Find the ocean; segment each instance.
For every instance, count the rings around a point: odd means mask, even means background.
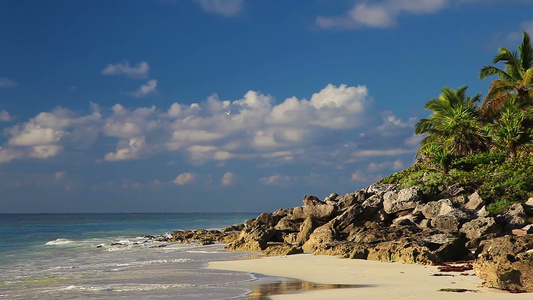
[[[139,213],[135,214],[0,214],[0,299],[222,299],[246,299],[252,285],[259,280],[255,274],[206,269],[206,265],[211,261],[236,259],[248,253],[225,251],[221,245],[196,246],[161,242],[147,235],[161,235],[168,234],[177,229],[220,229],[228,225],[241,223],[258,215],[238,213],[208,214]]]

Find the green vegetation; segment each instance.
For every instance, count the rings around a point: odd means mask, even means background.
[[[504,69],[493,66],[484,66],[479,73],[480,80],[492,76],[498,76],[491,83],[489,90],[481,105],[477,105],[481,98],[480,93],[473,97],[466,95],[466,85],[455,90],[446,87],[441,90],[442,94],[437,98],[428,100],[424,107],[432,112],[429,118],[420,120],[415,127],[415,133],[425,135],[417,154],[417,163],[412,167],[384,178],[378,183],[396,183],[404,187],[419,186],[426,194],[437,195],[448,187],[455,184],[471,190],[478,190],[483,199],[487,201],[489,211],[496,212],[504,211],[513,203],[525,201],[533,195],[533,104],[533,47],[529,36],[525,31],[522,42],[518,47],[518,51],[512,51],[501,47],[492,63],[503,63]]]

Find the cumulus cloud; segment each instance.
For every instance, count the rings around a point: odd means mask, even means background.
[[[14,118],[9,112],[3,109],[4,110],[0,110],[0,122],[8,122],[13,120]]]
[[[126,143],[125,139],[120,141],[117,147],[117,151],[113,153],[107,153],[105,156],[105,160],[110,161],[115,161],[128,160],[138,158],[142,150],[146,143],[145,137],[140,137],[136,138],[130,138]]]
[[[229,186],[234,184],[236,177],[234,173],[228,172],[224,174],[221,180],[221,184],[224,186]]]
[[[399,170],[404,168],[404,163],[400,160],[394,160],[396,161],[392,161],[378,162],[380,163],[373,162],[368,165],[367,170],[367,171],[372,172],[376,172],[384,170],[392,170],[394,171]]]
[[[195,2],[199,4],[203,9],[204,11],[208,13],[221,15],[225,17],[234,17],[238,15],[242,12],[244,4],[244,0],[195,0]]]
[[[132,93],[132,95],[138,98],[140,98],[150,94],[154,94],[158,93],[157,89],[157,85],[158,81],[156,79],[152,79],[145,84],[140,87],[136,92]]]
[[[102,70],[102,75],[125,75],[130,77],[145,78],[148,76],[149,70],[149,65],[146,61],[142,61],[131,68],[129,61],[124,61],[114,64],[108,64],[108,66]]]
[[[12,87],[17,85],[17,82],[14,81],[9,79],[9,78],[4,77],[0,77],[0,88],[5,88]]]
[[[354,4],[353,8],[343,15],[330,17],[322,16],[318,16],[316,20],[316,24],[323,29],[358,29],[366,27],[377,28],[388,28],[396,25],[398,16],[405,15],[412,15],[433,13],[446,8],[450,4],[450,0],[387,0],[382,2],[358,2]]]
[[[8,141],[3,146],[3,155],[4,159],[0,159],[0,162],[6,162],[15,159],[26,157],[44,159],[56,156],[61,152],[65,145],[70,145],[79,148],[90,144],[95,140],[99,133],[101,118],[98,105],[92,104],[92,113],[85,116],[79,116],[76,112],[63,108],[59,107],[50,112],[43,112],[25,122],[3,130],[9,137]]]
[[[104,111],[92,103],[92,113],[85,115],[63,108],[41,113],[27,121],[4,130],[8,137],[3,149],[1,162],[25,158],[44,159],[54,157],[73,148],[88,149],[98,137],[102,137],[114,143],[110,148],[108,142],[97,148],[104,160],[110,162],[145,158],[166,152],[182,154],[194,165],[210,162],[226,163],[230,160],[239,159],[252,161],[259,167],[270,167],[301,163],[344,168],[347,163],[363,160],[367,157],[380,156],[393,156],[416,152],[411,120],[403,121],[390,112],[377,113],[373,108],[373,101],[366,86],[329,85],[306,98],[291,97],[278,102],[272,96],[256,91],[248,91],[241,99],[225,100],[214,94],[203,101],[190,104],[174,103],[167,107],[159,108],[155,106],[127,108],[119,103]],[[276,180],[285,181],[289,178],[275,176],[261,180],[266,184],[274,184]]]
[[[186,173],[179,174],[173,182],[178,185],[185,185],[193,183],[195,179],[196,175],[196,174],[188,172],[184,172]]]

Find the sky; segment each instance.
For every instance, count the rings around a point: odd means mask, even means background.
[[[478,79],[479,68],[490,65],[500,46],[515,50],[525,30],[533,34],[533,1],[431,0],[330,0],[161,0],[155,1],[103,0],[1,0],[0,9],[0,213],[129,212],[260,212],[301,205],[304,194],[323,198],[332,193],[345,194],[366,187],[381,178],[413,165],[421,137],[414,135],[413,124],[431,114],[423,108],[427,100],[439,96],[441,88],[469,85],[468,95],[485,94],[491,81]]]

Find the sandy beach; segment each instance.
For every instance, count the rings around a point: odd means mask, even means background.
[[[312,254],[297,254],[299,255],[268,257],[263,258],[215,262],[210,263],[208,268],[217,269],[249,272],[271,276],[291,278],[321,284],[354,284],[355,288],[330,289],[303,291],[297,293],[283,294],[271,296],[273,300],[286,299],[302,299],[302,293],[305,293],[305,299],[440,299],[532,299],[532,294],[513,294],[498,290],[482,287],[482,280],[473,275],[472,271],[465,272],[468,276],[457,273],[445,273],[439,272],[438,267],[397,263],[388,263],[373,261],[353,259],[341,259],[330,256],[316,256]],[[442,289],[465,289],[465,292],[438,291]],[[433,276],[438,273],[454,276]]]

